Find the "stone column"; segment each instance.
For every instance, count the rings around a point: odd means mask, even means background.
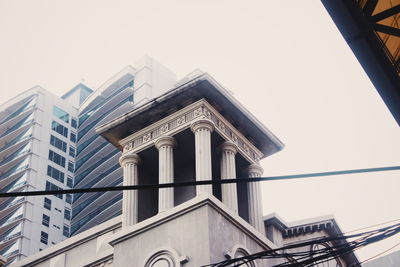
[[[123,190],[122,215],[122,227],[126,227],[137,223],[138,219],[138,190]],[[120,164],[123,168],[123,185],[125,186],[138,185],[138,166],[140,162],[140,157],[136,154],[132,153],[130,154],[123,154],[120,158]]]
[[[172,183],[174,182],[174,168],[173,153],[173,149],[176,144],[176,142],[174,138],[170,136],[164,136],[155,141],[155,145],[159,152],[159,184]],[[174,187],[168,188],[159,188],[159,203],[158,207],[159,207],[158,211],[161,212],[174,207]]]
[[[260,184],[259,182],[248,182],[248,194],[249,216],[249,221],[251,225],[257,229],[261,233],[265,234],[265,230],[264,223],[262,217],[262,204]],[[248,167],[249,179],[259,177],[263,174],[263,170],[261,166],[257,164],[252,164]]]
[[[204,119],[192,123],[191,129],[195,135],[195,150],[196,172],[196,181],[210,180],[212,179],[211,142],[211,134],[214,128],[212,121]],[[212,185],[201,185],[196,187],[196,195],[206,192],[212,195]]]
[[[221,153],[222,151],[221,160],[221,179],[231,179],[236,178],[236,173],[235,156],[237,152],[236,146],[233,142],[225,141],[221,146]],[[237,214],[238,212],[237,188],[237,185],[233,183],[229,184],[221,184],[222,194],[222,202],[233,211]]]

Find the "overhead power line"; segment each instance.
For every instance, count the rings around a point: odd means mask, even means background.
[[[285,246],[276,249],[272,249],[237,258],[227,260],[212,264],[201,266],[206,267],[243,266],[247,263],[257,260],[268,259],[275,259],[279,258],[288,260],[290,261],[275,265],[275,267],[287,267],[310,266],[315,266],[315,264],[325,262],[345,256],[347,254],[351,253],[355,250],[398,234],[400,231],[400,223],[398,223],[393,225],[361,233],[349,235],[338,235],[303,241],[303,242]],[[298,248],[309,247],[318,244],[332,244],[334,245],[311,251],[308,249],[299,251]],[[362,263],[353,263],[352,267],[360,267]]]
[[[332,176],[351,174],[377,172],[400,170],[400,166],[392,166],[390,167],[383,167],[375,168],[359,169],[336,171],[313,173],[291,175],[275,176],[266,177],[248,178],[223,179],[219,179],[173,183],[157,184],[149,184],[126,186],[103,187],[85,188],[79,188],[59,190],[30,191],[22,192],[14,192],[0,193],[0,197],[34,196],[43,195],[63,194],[84,193],[129,190],[138,190],[162,188],[194,186],[202,185],[219,184],[244,183],[266,181],[273,181],[284,180],[299,179]]]

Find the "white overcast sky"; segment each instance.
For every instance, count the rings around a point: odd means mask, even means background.
[[[60,96],[83,79],[85,84],[94,89],[128,64],[132,64],[146,53],[177,73],[179,79],[196,68],[204,70],[235,94],[236,98],[285,143],[284,151],[262,161],[266,176],[400,165],[400,129],[386,107],[319,0],[237,1],[232,0],[164,1],[121,1],[115,0],[41,1],[0,0],[0,104],[37,84]],[[400,218],[399,171],[393,172],[338,176],[297,181],[266,182],[262,184],[264,214],[275,212],[288,221],[297,220],[333,213],[344,232]],[[389,242],[382,242],[369,249],[363,249],[358,252],[360,259],[366,259],[398,242],[398,236]]]

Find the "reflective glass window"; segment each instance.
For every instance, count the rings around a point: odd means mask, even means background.
[[[51,200],[50,199],[45,197],[44,200],[44,208],[49,209],[47,210],[51,210]]]
[[[46,181],[46,191],[61,190],[63,189],[59,187],[48,181]],[[63,195],[61,194],[53,194],[57,197],[61,199],[63,199]]]
[[[53,106],[53,115],[62,120],[66,122],[67,123],[69,123],[69,114],[56,106]]]
[[[63,167],[65,167],[66,161],[66,159],[62,156],[55,152],[51,150],[49,150],[49,158],[48,156],[49,160],[50,160],[59,165]]]
[[[68,137],[68,128],[65,127],[59,123],[55,121],[52,121],[52,130],[53,130],[58,133],[64,136],[64,137]]]
[[[41,233],[40,242],[47,245],[48,243],[48,233],[41,231]]]
[[[68,163],[68,171],[72,172],[73,174],[74,170],[74,163],[70,161]]]
[[[43,225],[47,227],[49,227],[50,221],[50,217],[47,215],[43,214],[42,219],[42,225]]]
[[[65,237],[69,237],[69,230],[70,230],[68,226],[64,225],[63,230],[63,234]]]
[[[74,147],[70,146],[69,149],[69,154],[71,157],[75,157],[75,152],[76,152]]]
[[[64,152],[66,152],[67,147],[67,143],[56,137],[52,135],[51,134],[50,140],[50,144],[55,147],[63,151]]]
[[[76,139],[77,141],[76,137],[77,138],[75,133],[71,132],[70,139],[72,142],[76,143]]]
[[[62,183],[64,183],[64,180],[65,174],[61,171],[49,165],[48,164],[47,175],[53,178]]]
[[[76,129],[77,127],[77,119],[75,118],[71,118],[71,126]]]

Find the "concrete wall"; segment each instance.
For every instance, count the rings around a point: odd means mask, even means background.
[[[159,214],[145,221],[122,230],[111,242],[114,248],[114,266],[147,266],[146,262],[154,255],[163,250],[169,250],[177,261],[183,260],[185,267],[196,267],[222,261],[235,256],[235,251],[239,248],[244,250],[249,254],[269,249],[273,244],[268,242],[266,238],[260,234],[242,219],[225,208],[225,206],[212,196],[201,195],[172,209]],[[277,261],[258,261],[257,266],[272,266]]]

